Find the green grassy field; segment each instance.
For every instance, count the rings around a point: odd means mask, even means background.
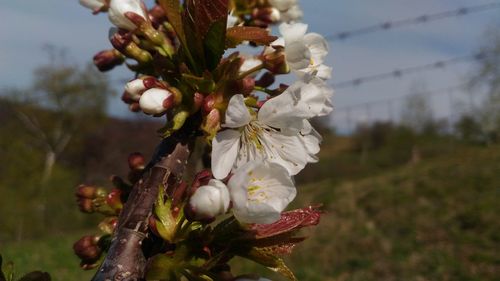
[[[345,180],[340,183],[335,179],[299,186],[299,201],[296,206],[320,202],[325,204],[326,213],[319,227],[303,234],[312,237],[297,248],[289,263],[299,280],[319,281],[338,280],[403,280],[407,281],[442,280],[499,280],[500,266],[500,146],[487,148],[473,147],[456,151],[430,160],[425,159],[415,165],[407,165],[358,180]],[[80,235],[75,234],[62,237],[4,245],[0,247],[0,251],[6,260],[14,261],[19,272],[37,269],[51,272],[55,280],[90,280],[91,273],[79,269],[77,260],[72,254],[71,245]],[[232,266],[239,273],[251,272],[258,268],[249,263],[236,260]],[[263,275],[275,280],[284,280],[269,270],[259,270]]]

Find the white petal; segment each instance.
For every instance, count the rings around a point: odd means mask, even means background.
[[[105,5],[105,1],[103,0],[79,0],[79,2],[81,5],[94,11],[98,10]]]
[[[281,13],[281,20],[284,22],[295,22],[303,18],[303,12],[299,5],[294,5],[286,11]]]
[[[303,23],[293,23],[295,24],[282,23],[279,27],[280,32],[284,38],[287,44],[292,42],[301,41],[303,40],[303,38],[307,31],[308,25]]]
[[[301,140],[301,136],[297,134],[293,135],[287,135],[277,132],[266,132],[262,138],[262,142],[268,161],[279,164],[287,170],[290,175],[296,175],[305,167],[308,161],[308,152],[304,146],[303,142]]]
[[[136,28],[135,24],[130,21],[125,15],[126,12],[133,12],[141,16],[146,19],[146,15],[142,9],[140,0],[111,0],[109,9],[108,14],[109,19],[112,23],[118,27],[129,30],[133,30]]]
[[[237,157],[240,141],[240,132],[233,130],[229,129],[218,133],[213,140],[212,145],[212,157],[211,161],[212,171],[215,178],[219,179],[223,179],[227,177],[231,170]]]
[[[320,65],[316,67],[317,72],[316,76],[321,79],[326,80],[331,79],[332,73],[332,68],[323,64]]]
[[[163,89],[153,88],[146,91],[140,96],[139,103],[140,106],[143,111],[148,114],[161,114],[167,110],[163,105],[164,100],[168,98],[173,94],[168,91]]]
[[[327,55],[329,50],[328,44],[324,37],[322,35],[315,33],[309,33],[304,36],[304,42],[305,44],[309,49],[311,53],[311,57],[313,61],[313,64],[318,65],[323,63],[324,59]]]
[[[296,196],[296,190],[293,181],[288,175],[287,171],[278,164],[265,162],[250,162],[245,165],[236,171],[232,178],[228,181],[228,186],[233,204],[233,213],[238,220],[244,223],[256,223],[267,224],[272,223],[279,219],[281,213]]]
[[[304,43],[300,41],[288,43],[287,42],[285,50],[285,57],[287,62],[291,69],[295,70],[299,70],[307,68],[311,63],[311,53],[308,47]]]
[[[252,119],[252,117],[248,109],[245,104],[243,95],[239,94],[233,96],[230,100],[228,106],[225,117],[225,123],[222,127],[234,128],[238,128],[248,124]]]

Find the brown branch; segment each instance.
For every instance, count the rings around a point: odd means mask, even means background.
[[[146,237],[148,229],[148,219],[151,214],[153,205],[158,196],[159,186],[166,188],[170,184],[175,184],[182,177],[190,152],[191,135],[185,134],[181,137],[178,135],[165,140],[161,143],[157,151],[157,155],[169,155],[162,158],[158,161],[154,158],[145,178],[136,184],[120,216],[116,233],[104,262],[96,273],[92,280],[97,281],[134,280],[144,280],[144,271],[146,264],[146,259],[141,246],[143,241]]]

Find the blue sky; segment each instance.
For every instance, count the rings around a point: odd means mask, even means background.
[[[107,33],[110,26],[105,15],[92,16],[89,11],[80,6],[77,0],[45,0],[41,1],[25,0],[0,0],[0,17],[3,23],[0,27],[0,87],[18,86],[20,87],[29,85],[33,68],[47,60],[40,48],[47,43],[68,48],[71,56],[76,61],[82,63],[88,62],[97,51],[108,48]],[[334,82],[344,81],[360,76],[368,75],[468,54],[476,52],[483,39],[485,29],[489,26],[499,26],[500,9],[475,14],[361,36],[344,41],[336,41],[331,44],[331,52],[326,62],[334,67]],[[492,0],[300,0],[305,13],[304,21],[309,24],[309,30],[326,35],[375,24],[389,20],[394,20],[492,2]],[[445,69],[367,84],[354,88],[337,90],[334,100],[335,105],[339,108],[382,99],[397,97],[407,94],[410,88],[418,85],[429,90],[451,86],[462,82],[474,69],[470,64],[465,63]],[[450,113],[449,98],[436,98],[431,100],[438,115],[446,116]],[[115,98],[109,111],[118,116],[129,116],[125,106]],[[360,120],[368,118],[366,110],[358,109],[351,113],[353,118]],[[128,72],[123,68],[110,74],[113,79],[128,78]],[[383,106],[374,107],[372,114],[381,116],[387,113],[387,108]],[[346,118],[344,111],[340,110],[333,118],[336,124]],[[117,91],[121,86],[116,83]]]

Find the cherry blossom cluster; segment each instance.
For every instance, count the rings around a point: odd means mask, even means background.
[[[107,12],[113,27],[110,31],[110,39],[113,49],[101,51],[93,59],[100,71],[108,71],[123,63],[135,73],[135,78],[125,85],[122,99],[132,112],[140,112],[165,119],[165,126],[158,131],[161,138],[168,138],[186,126],[203,136],[209,146],[210,164],[189,183],[183,181],[173,189],[161,190],[149,222],[150,232],[171,246],[150,264],[160,265],[167,254],[174,259],[187,260],[211,272],[223,265],[234,255],[249,256],[255,249],[263,249],[264,240],[273,239],[273,255],[288,254],[296,243],[302,240],[294,235],[299,228],[318,224],[320,211],[312,207],[285,212],[298,193],[293,178],[309,163],[317,162],[321,136],[310,123],[311,119],[328,115],[333,109],[331,98],[333,91],[325,81],[331,77],[332,69],[324,64],[328,51],[328,44],[321,35],[307,31],[308,25],[300,22],[303,13],[296,0],[158,0],[149,10],[141,0],[80,0],[81,4],[96,13]],[[141,173],[145,168],[143,156],[135,155],[128,159],[132,173],[128,182],[113,176],[115,187],[111,192],[85,185],[78,187],[77,195],[80,209],[85,212],[99,212],[108,216],[100,227],[106,235],[112,236],[115,230],[117,218],[131,191],[141,180]],[[107,250],[104,236],[86,236],[75,244],[75,251],[82,259],[82,266],[88,269],[98,265],[100,259]],[[229,241],[245,241],[255,246],[247,249],[226,249],[223,245]],[[292,279],[293,275],[279,259],[274,266],[265,265]],[[164,271],[186,277],[196,274],[186,269],[178,271],[164,267]],[[202,280],[258,280],[252,277],[224,277]],[[259,49],[251,55],[240,53],[241,46],[252,46]],[[290,86],[279,82],[279,76],[294,79]],[[278,26],[279,36],[272,36],[272,25]],[[152,270],[156,279],[159,270]],[[196,263],[203,259],[203,267]],[[249,257],[258,262],[260,257]],[[201,248],[192,248],[202,242]]]

